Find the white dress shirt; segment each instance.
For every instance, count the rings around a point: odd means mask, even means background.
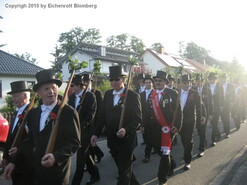
[[[18,108],[16,108],[16,111],[18,111],[14,121],[11,133],[13,133],[14,130],[19,120],[19,115],[21,115],[26,107],[27,107],[28,104],[24,104],[22,107]]]
[[[161,100],[162,94],[161,94],[165,89],[165,88],[161,90],[156,90],[156,91],[158,94],[159,102]]]
[[[224,96],[226,95],[227,87],[227,83],[223,83],[225,84],[222,84],[223,88]]]
[[[139,94],[140,93],[144,92],[146,87],[145,86],[141,86],[139,90]]]
[[[210,84],[210,87],[212,95],[216,94],[215,93],[216,83],[212,84]]]
[[[75,109],[77,109],[77,105],[78,106],[81,99],[80,96],[82,96],[82,95],[84,91],[84,88],[79,94],[75,94]]]
[[[148,97],[152,90],[153,89],[147,89],[145,90],[146,96],[146,102],[148,99]]]
[[[41,105],[42,114],[41,112],[40,123],[39,131],[42,131],[44,129],[46,121],[51,112],[56,105],[57,103],[57,101],[52,104],[48,106],[44,105],[45,104]]]
[[[182,109],[184,109],[184,107],[186,103],[188,96],[188,91],[185,91],[181,89],[181,91],[180,100]]]
[[[113,92],[114,98],[113,104],[114,106],[117,105],[120,98],[120,96],[124,91],[125,88],[122,88],[121,90],[117,92],[117,91],[114,90]]]

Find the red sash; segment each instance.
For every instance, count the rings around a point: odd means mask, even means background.
[[[172,141],[170,136],[170,132],[172,128],[172,125],[169,125],[166,120],[162,113],[159,103],[158,93],[155,91],[153,91],[152,96],[152,105],[154,113],[154,115],[157,121],[162,127],[161,147],[161,152],[162,150],[163,155],[169,155],[171,150],[172,145]]]

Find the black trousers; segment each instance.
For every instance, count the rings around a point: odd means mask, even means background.
[[[212,132],[211,137],[212,142],[215,142],[219,140],[217,139],[219,139],[221,135],[218,127],[219,118],[220,114],[217,112],[215,112],[211,121],[212,128]]]
[[[200,151],[204,151],[206,146],[206,133],[207,119],[206,119],[204,124],[200,124],[202,123],[199,121],[197,121],[196,126],[198,132],[199,140],[199,149]]]
[[[22,171],[16,170],[13,171],[11,176],[13,185],[34,185],[35,180],[33,172],[34,172],[34,170],[33,168],[31,172],[29,169],[23,169]]]
[[[133,154],[132,151],[127,151],[123,150],[119,151],[119,150],[110,149],[110,152],[118,168],[118,173],[119,177],[118,180],[117,185],[140,185],[135,176],[133,172],[132,161]]]
[[[193,122],[184,122],[180,133],[181,139],[184,149],[184,160],[186,163],[190,163],[192,158],[193,143],[194,143],[193,139],[194,131],[195,122],[191,121]]]
[[[84,174],[84,168],[86,164],[87,166],[87,170],[88,172],[91,176],[96,178],[99,177],[99,173],[98,169],[92,162],[89,157],[89,155],[90,151],[89,150],[86,154],[85,152],[86,148],[81,146],[77,152],[76,165],[76,170],[72,181],[72,185],[80,185],[82,179]]]
[[[221,119],[223,123],[224,129],[224,133],[227,135],[229,135],[230,131],[230,110],[227,106],[226,109],[225,107],[221,113]]]
[[[152,149],[152,147],[148,142],[145,147],[145,157],[150,158],[151,153]]]

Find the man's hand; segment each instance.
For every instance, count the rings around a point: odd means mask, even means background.
[[[204,125],[206,120],[206,118],[205,117],[201,117],[201,124]]]
[[[7,164],[7,160],[5,159],[4,158],[1,162],[1,167],[4,168],[5,168]]]
[[[140,132],[143,133],[144,133],[144,127],[142,125],[140,128]]]
[[[126,130],[123,128],[121,128],[117,133],[117,137],[122,138],[126,135]]]
[[[177,128],[173,126],[171,132],[174,134],[178,133],[178,129]]]
[[[42,159],[41,164],[45,167],[52,167],[55,163],[55,158],[53,154],[51,153],[49,153],[45,155]]]
[[[9,152],[9,156],[14,157],[17,151],[17,147],[14,147],[10,149]]]
[[[91,140],[91,144],[93,147],[96,146],[97,136],[96,135],[92,135]]]
[[[209,115],[208,117],[209,123],[211,121],[213,117],[211,116],[213,115]]]
[[[10,180],[11,179],[11,175],[14,169],[15,169],[15,165],[12,163],[10,163],[5,167],[4,172],[4,176],[5,180]]]

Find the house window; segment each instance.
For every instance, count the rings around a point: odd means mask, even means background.
[[[2,98],[2,81],[0,79],[0,98]]]

